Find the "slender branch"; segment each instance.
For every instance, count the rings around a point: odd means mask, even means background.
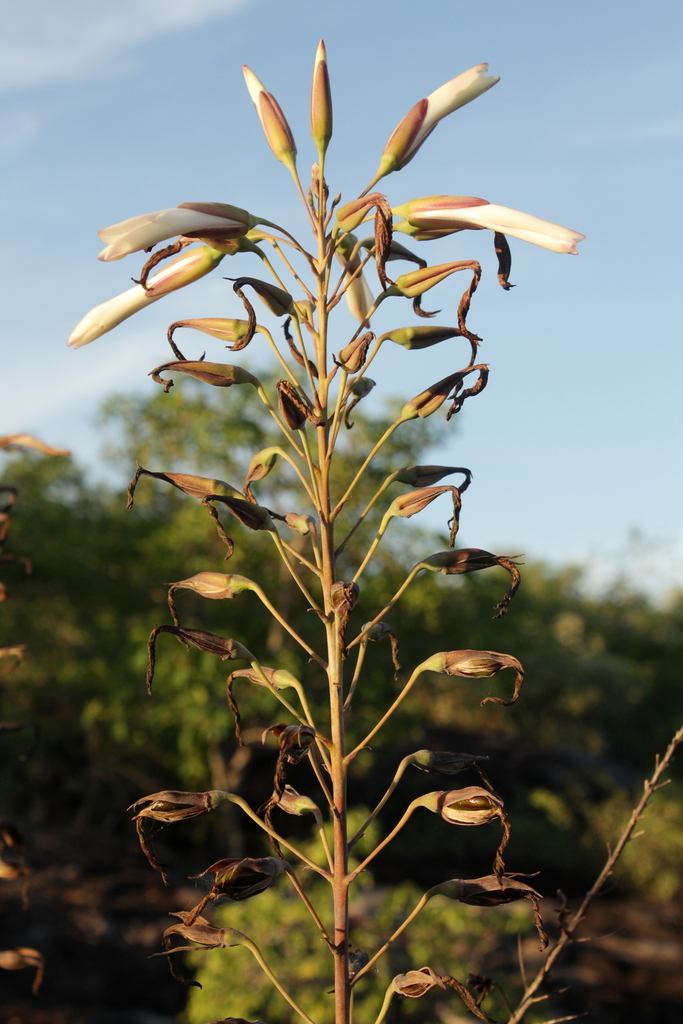
[[[271,537],[276,546],[292,577],[310,605],[312,609],[318,613],[322,618],[326,618],[324,614],[309,592],[305,585],[296,572],[290,561],[282,543],[282,541],[277,532],[270,532]],[[316,659],[322,667],[327,668],[326,664],[318,655],[314,655]]]
[[[360,577],[371,560],[387,529],[390,521],[393,516],[388,518],[385,515],[371,544],[363,560],[353,577],[353,582],[357,582]]]
[[[227,799],[241,808],[259,827],[283,846],[289,850],[311,869],[315,871],[328,881],[332,882],[332,875],[313,861],[270,827],[254,812],[244,799],[234,794],[230,793]]]
[[[319,929],[328,946],[332,948],[333,944],[325,928],[316,911],[302,887],[292,868],[284,869],[295,889],[301,898]]]
[[[421,897],[414,909],[395,931],[385,943],[374,955],[365,966],[361,968],[353,978],[350,984],[355,985],[360,978],[370,970],[391,945],[414,920],[425,906],[432,894],[431,889]]]
[[[304,487],[311,502],[315,507],[316,503],[316,499],[302,471],[293,458],[281,448],[278,445],[275,449],[280,457],[289,463],[295,471]]]
[[[266,963],[260,950],[256,944],[246,936],[242,935],[241,940],[239,944],[244,946],[249,949],[270,981],[295,1011],[301,1017],[310,1024],[315,1024],[311,1017],[306,1014],[304,1010],[300,1008],[294,1000],[287,992]]]
[[[413,755],[411,754],[404,758],[400,763],[391,784],[382,798],[370,815],[349,842],[349,850],[362,838],[371,822],[374,820],[390,798],[408,766],[413,762]]]
[[[317,756],[319,756],[329,772],[329,755],[323,743],[317,742],[315,748],[311,747],[308,752],[309,759],[311,762],[314,772],[325,797],[331,810],[335,809],[332,795],[322,773],[321,766]]]
[[[351,704],[356,687],[360,678],[361,672],[367,649],[367,638],[360,645],[353,676],[349,690],[342,709],[345,715]]]
[[[266,338],[270,346],[291,382],[298,388],[299,382],[279,350],[271,334],[265,327],[257,324],[255,329],[259,333],[263,334]]]
[[[347,756],[347,762],[349,762],[364,748],[383,726],[406,697],[421,674],[423,670],[421,664],[413,672],[401,691],[388,710],[360,743]]]
[[[321,667],[326,668],[326,663],[288,623],[286,619],[282,616],[272,604],[258,584],[253,584],[252,588],[264,605],[273,616],[307,653],[319,663]],[[302,698],[302,693],[298,694],[302,700],[302,707],[306,698]]]
[[[391,832],[378,845],[353,872],[349,874],[349,882],[354,880],[381,851],[391,842],[404,826],[417,808],[423,806],[424,797],[418,797],[410,803],[400,820]]]
[[[375,1024],[381,1024],[386,1015],[394,994],[393,984],[390,984],[385,993],[384,999],[378,1016],[376,1019]]]
[[[274,249],[294,279],[300,286],[305,293],[308,300],[314,302],[315,298],[304,282],[300,277],[280,248],[277,240],[273,239],[271,243]]]
[[[356,485],[363,475],[375,456],[404,420],[397,420],[388,428],[373,448],[356,474],[353,480],[331,514],[332,521],[336,518],[351,495]]]
[[[362,631],[358,635],[347,647],[350,649],[363,640],[367,635],[375,624],[384,618],[384,617],[398,601],[423,566],[417,564],[411,571],[404,582],[386,606],[368,623],[364,626]]]
[[[320,579],[322,574],[319,568],[308,559],[299,551],[282,538],[280,538],[283,547],[293,555],[301,564],[305,566]]]
[[[548,954],[544,963],[526,989],[518,1006],[507,1024],[519,1024],[534,1001],[533,997],[564,950],[574,940],[575,932],[584,918],[591,903],[598,894],[611,874],[626,845],[632,837],[632,833],[643,814],[652,796],[663,784],[658,784],[662,775],[668,768],[678,747],[683,741],[683,726],[674,735],[661,761],[658,754],[655,763],[655,769],[651,777],[644,782],[644,794],[632,812],[631,816],[614,849],[609,855],[599,875],[569,923],[563,928],[561,936]]]
[[[371,510],[382,495],[386,490],[396,479],[400,472],[399,469],[388,476],[381,485],[363,511],[354,525],[336,550],[335,554],[337,558],[343,551],[349,541],[356,531],[361,525]]]

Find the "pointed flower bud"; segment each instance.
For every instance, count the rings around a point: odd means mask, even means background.
[[[336,215],[336,220],[338,228],[343,232],[352,232],[359,226],[376,206],[377,198],[377,194],[370,194],[354,200],[338,208]]]
[[[489,760],[488,755],[479,755],[442,751],[432,751],[423,748],[412,755],[412,762],[418,769],[432,773],[451,775],[457,774],[469,768],[474,767],[480,762]]]
[[[354,407],[365,397],[369,394],[376,385],[376,382],[370,378],[363,376],[356,380],[349,381],[348,388],[348,395],[355,396],[347,406],[344,416],[344,422],[348,430],[352,428],[353,424],[350,420],[350,414]]]
[[[430,556],[419,563],[420,567],[433,571],[439,571],[445,575],[458,575],[496,566],[501,566],[509,572],[511,577],[511,585],[503,600],[495,607],[499,610],[497,617],[502,617],[520,585],[521,580],[518,565],[513,559],[519,556],[498,556],[482,549],[467,548],[454,551],[439,552]]]
[[[482,701],[482,705],[491,702],[507,707],[516,701],[520,693],[524,677],[524,670],[520,662],[512,656],[491,651],[459,650],[435,654],[422,664],[424,670],[470,679],[489,678],[506,668],[512,668],[517,672],[513,695],[510,701],[505,701],[500,698],[489,696]]]
[[[286,813],[293,815],[300,816],[306,813],[320,813],[317,805],[308,797],[297,792],[294,788],[289,785],[285,785],[284,790],[278,801],[277,806]]]
[[[245,65],[243,69],[246,84],[260,120],[268,143],[276,158],[282,162],[293,172],[295,168],[297,150],[290,127],[279,105],[272,94],[268,93],[256,75]]]
[[[263,858],[228,858],[217,861],[200,874],[192,877],[196,879],[203,878],[209,874],[214,874],[214,881],[209,898],[216,899],[225,897],[234,901],[241,901],[265,891],[282,872],[286,866],[286,862],[276,857],[265,857]]]
[[[245,320],[228,318],[199,318],[195,319],[177,321],[169,327],[169,333],[179,328],[191,328],[224,341],[234,343],[243,340],[249,330],[249,322]]]
[[[255,531],[264,530],[274,533],[275,528],[269,510],[264,507],[243,498],[235,498],[230,496],[214,495],[209,495],[203,502],[217,501],[226,506],[231,513],[244,525],[248,528]]]
[[[435,266],[422,268],[402,274],[395,280],[393,289],[389,289],[390,293],[397,294],[410,298],[417,297],[438,284],[453,273],[466,269],[472,269],[472,261],[455,261]]]
[[[198,280],[215,269],[225,256],[208,245],[186,251],[167,264],[147,282],[146,287],[138,285],[91,309],[74,328],[67,341],[68,347],[79,348],[108,332],[128,318],[164,296]]]
[[[505,235],[509,235],[559,253],[577,254],[576,244],[586,238],[583,234],[525,213],[505,207],[474,197],[440,195],[415,199],[395,208],[392,212],[402,217],[412,226],[423,231],[439,230],[488,229]]]
[[[251,499],[253,499],[253,493],[251,489],[251,484],[256,481],[263,479],[271,472],[280,454],[280,449],[277,447],[269,447],[257,453],[252,457],[248,469],[245,481],[245,494]]]
[[[384,149],[375,181],[386,175],[403,167],[413,158],[422,144],[443,117],[476,98],[499,81],[499,76],[485,76],[489,64],[484,63],[476,66],[457,76],[416,104],[402,120],[392,134]]]
[[[450,467],[434,465],[415,465],[401,470],[396,477],[395,481],[416,487],[425,487],[433,485],[444,477],[456,472],[465,474],[465,481],[458,487],[461,493],[467,489],[472,477],[471,471],[462,467]]]
[[[171,370],[186,374],[205,383],[220,387],[229,387],[235,384],[251,384],[255,387],[260,387],[260,381],[247,371],[238,366],[208,362],[203,360],[192,361],[186,360],[170,361],[157,367],[148,374],[154,381],[164,385],[167,392],[173,385],[173,380],[165,380],[159,375],[163,372]]]
[[[134,820],[145,818],[168,823],[199,817],[209,813],[217,807],[226,802],[228,795],[220,790],[204,792],[162,791],[141,798],[129,807],[129,811],[135,811]]]
[[[332,135],[333,125],[332,101],[325,45],[322,39],[317,48],[314,66],[311,96],[310,113],[311,133],[321,160],[324,155]]]
[[[224,574],[216,572],[201,572],[183,581],[170,584],[171,592],[181,588],[193,591],[204,598],[216,600],[225,599],[230,599],[242,592],[253,589],[254,585],[250,579],[239,575]]]
[[[300,685],[298,680],[289,672],[283,669],[274,669],[264,666],[260,666],[261,672],[273,687],[277,690],[288,687],[298,688]],[[228,679],[228,685],[234,678],[246,678],[253,683],[260,686],[265,686],[260,673],[255,670],[251,669],[239,669],[234,671]]]
[[[201,233],[203,237],[209,237],[212,232],[222,238],[237,238],[256,225],[257,221],[245,210],[228,204],[207,202],[182,204],[178,207],[133,217],[101,230],[98,234],[101,240],[108,243],[97,258],[102,261],[118,260],[132,252],[149,249],[158,243],[175,236],[190,236]]]
[[[461,331],[457,328],[432,326],[431,324],[422,326],[413,326],[395,329],[381,336],[379,340],[380,343],[389,340],[409,350],[418,350],[432,346],[448,339],[461,336]]]
[[[369,347],[375,336],[372,332],[366,332],[356,338],[340,351],[337,362],[347,373],[354,374],[360,371],[364,365],[366,360]]]
[[[423,967],[422,969],[409,971],[403,974],[394,977],[391,984],[392,990],[404,997],[413,998],[419,998],[436,985],[445,990],[446,986],[441,977],[428,967]]]

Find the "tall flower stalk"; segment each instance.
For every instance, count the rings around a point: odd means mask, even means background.
[[[241,721],[233,685],[238,680],[269,691],[281,716],[263,734],[279,748],[272,793],[257,810],[235,793],[162,791],[139,799],[133,806],[141,844],[152,866],[166,874],[151,845],[150,822],[166,824],[215,812],[226,802],[237,806],[268,836],[275,856],[219,860],[197,877],[215,876],[210,892],[166,933],[167,956],[177,977],[175,954],[181,950],[245,944],[297,1015],[312,1020],[272,973],[256,943],[238,931],[214,928],[202,914],[220,901],[254,898],[285,875],[303,900],[334,961],[334,1024],[351,1022],[354,984],[373,982],[369,971],[433,894],[488,907],[524,898],[531,902],[542,945],[546,942],[538,911],[538,892],[507,872],[504,856],[511,828],[502,800],[493,790],[474,754],[422,750],[401,761],[390,789],[356,836],[347,832],[347,780],[350,763],[380,731],[424,673],[442,673],[464,687],[512,668],[508,696],[485,698],[505,707],[518,698],[525,670],[514,655],[490,651],[425,652],[425,659],[403,674],[390,614],[422,570],[456,576],[497,566],[509,572],[510,584],[497,607],[498,617],[506,612],[520,581],[516,557],[456,546],[462,497],[472,477],[469,468],[427,465],[395,468],[369,501],[359,501],[370,468],[395,431],[442,411],[449,420],[487,386],[489,369],[479,358],[480,337],[470,328],[467,315],[483,269],[477,261],[465,258],[435,265],[394,239],[394,227],[419,241],[482,228],[493,230],[500,283],[508,289],[511,258],[505,231],[546,248],[572,253],[582,234],[472,197],[443,196],[395,202],[373,188],[381,178],[406,166],[443,118],[497,83],[481,64],[447,83],[413,108],[390,137],[375,176],[359,198],[330,200],[324,165],[333,127],[327,56],[322,42],[316,53],[311,101],[311,131],[317,155],[308,187],[300,181],[294,135],[277,100],[248,67],[244,77],[271,150],[291,174],[313,237],[307,243],[276,222],[224,203],[182,203],[178,208],[132,218],[99,232],[107,246],[100,258],[110,260],[177,238],[147,260],[135,288],[89,312],[68,338],[74,348],[89,343],[150,303],[212,272],[222,261],[249,253],[261,259],[264,279],[230,274],[233,290],[244,306],[244,319],[212,318],[176,321],[167,332],[174,358],[153,370],[151,376],[169,392],[180,373],[214,387],[246,386],[281,432],[281,443],[253,455],[242,488],[219,480],[140,467],[129,489],[129,508],[141,476],[152,476],[193,496],[215,523],[229,559],[234,549],[233,525],[270,535],[274,559],[281,560],[318,629],[318,641],[305,640],[278,610],[276,595],[244,576],[208,570],[170,586],[171,623],[157,625],[150,637],[147,681],[151,692],[159,638],[168,632],[186,646],[238,664],[228,678],[228,700],[241,742]],[[379,950],[351,951],[348,906],[353,882],[395,838],[412,815],[438,814],[444,826],[475,827],[493,824],[492,861],[477,880],[437,879],[416,909]],[[370,394],[376,382],[367,375],[381,347],[391,342],[414,351],[462,337],[470,360],[434,383],[425,382],[368,452],[361,453],[356,475],[345,479],[337,459],[353,408]],[[240,640],[182,626],[175,599],[186,589],[210,600],[234,599],[248,589],[299,645],[310,668],[310,679],[298,679],[282,668],[268,666]],[[450,503],[449,549],[435,553],[417,551],[415,565],[388,604],[360,624],[355,608],[377,550],[395,518],[409,519],[440,498]],[[349,740],[348,720],[354,704],[364,699],[363,668],[368,642],[389,638],[400,694],[366,734]],[[433,774],[477,773],[455,789],[451,780],[410,802],[395,828],[360,861],[348,859],[353,847],[396,788],[409,765]],[[239,365],[186,358],[178,344],[178,329],[199,331],[241,353],[259,333],[272,350],[282,375],[273,388]],[[393,980],[384,997],[379,1024],[395,995],[416,999],[433,986],[456,993],[475,1017],[490,1019],[471,990],[455,978],[417,967]],[[297,510],[266,508],[257,497],[260,483],[281,461],[290,465],[301,489]],[[312,813],[322,840],[318,862],[272,825],[275,807],[294,815]],[[461,282],[453,326],[436,325],[422,304],[431,288]],[[329,933],[322,921],[328,915],[312,905],[297,874],[297,862],[329,883],[333,926]],[[376,337],[371,325],[374,312],[388,299],[419,320]],[[348,571],[349,541],[375,506],[385,509],[375,536],[367,538],[367,551]],[[315,794],[299,794],[287,784],[288,766],[308,759],[318,784]],[[331,323],[342,298],[360,324],[350,338],[332,334]],[[308,696],[321,669],[328,684],[328,711],[313,715]],[[284,344],[259,318],[264,310],[281,322]],[[364,274],[374,264],[381,287],[375,296]],[[410,488],[395,498],[388,493],[393,485]],[[169,269],[150,271],[173,255]],[[328,842],[324,819],[332,824],[332,843]],[[396,262],[408,265],[401,274],[393,272]],[[458,484],[440,482],[457,474]]]

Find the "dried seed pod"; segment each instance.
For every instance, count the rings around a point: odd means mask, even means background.
[[[436,985],[445,990],[446,986],[441,977],[428,967],[424,967],[418,970],[412,970],[404,974],[398,975],[393,978],[391,986],[399,995],[409,998],[419,998]]]
[[[346,407],[344,418],[344,422],[347,429],[352,429],[353,424],[350,420],[350,414],[353,409],[363,398],[367,396],[376,385],[375,381],[365,376],[353,381],[349,381],[347,389],[347,399],[350,395],[354,395],[353,399]]]
[[[127,809],[135,812],[133,820],[146,818],[166,823],[192,819],[209,813],[228,799],[228,795],[221,791],[213,790],[204,792],[162,791],[140,798]]]
[[[257,685],[262,686],[266,685],[260,673],[251,668],[236,670],[229,675],[226,681],[226,694],[228,705],[235,718],[235,734],[239,744],[242,745],[241,718],[239,708],[233,694],[233,686],[235,678],[246,678]],[[293,675],[286,670],[280,669],[276,670],[265,666],[260,666],[260,670],[273,688],[277,690],[287,687],[299,688],[300,684]]]
[[[369,331],[356,338],[340,351],[338,357],[335,362],[343,368],[347,373],[354,374],[360,371],[363,367],[367,358],[369,347],[375,336],[373,332]]]
[[[472,480],[472,474],[470,470],[462,467],[454,467],[435,465],[414,465],[400,470],[396,477],[396,481],[415,487],[425,487],[434,485],[444,477],[456,472],[464,474],[466,478],[458,488],[461,494],[466,490]]]
[[[35,968],[36,972],[32,985],[32,994],[37,995],[42,981],[44,970],[44,959],[42,954],[35,949],[28,947],[19,947],[15,949],[0,951],[0,968],[7,970],[19,970],[25,968]]]
[[[520,880],[516,874],[493,874],[474,879],[452,879],[435,886],[429,891],[430,896],[443,895],[449,898],[469,905],[484,907],[503,905],[524,898],[530,900],[533,910],[533,918],[541,943],[541,951],[547,947],[548,939],[539,910],[539,901],[542,897],[535,889]]]
[[[501,817],[504,802],[494,794],[478,786],[471,786],[463,789],[443,792],[436,794],[436,810],[445,822],[465,826],[475,826],[489,823],[497,818]]]
[[[280,858],[270,857],[262,858],[230,858],[219,860],[192,879],[204,878],[207,874],[214,874],[214,880],[209,899],[227,898],[234,901],[241,901],[261,893],[266,890],[288,865]]]
[[[412,754],[412,762],[417,768],[426,772],[449,775],[455,775],[468,768],[477,767],[478,763],[489,760],[488,755],[476,755],[458,752],[434,751],[423,749]]]
[[[278,808],[288,814],[298,816],[308,813],[319,814],[319,808],[309,797],[301,794],[289,785],[285,785],[284,789],[277,803]]]
[[[283,723],[279,723],[264,730],[262,737],[263,744],[271,732],[276,739],[283,759],[292,764],[298,764],[307,754],[309,749],[315,741],[316,733],[313,727],[305,725],[287,725]]]
[[[277,447],[269,447],[257,453],[252,457],[248,469],[245,481],[244,492],[250,500],[256,502],[250,485],[254,482],[263,479],[271,472],[282,450]]]
[[[317,426],[324,426],[324,421],[315,412],[307,397],[288,380],[279,380],[276,385],[279,409],[287,425],[293,430],[302,430],[307,419]]]
[[[517,672],[513,695],[510,701],[505,701],[500,698],[489,696],[482,701],[482,706],[490,701],[503,706],[509,706],[516,701],[520,693],[524,677],[524,670],[520,662],[513,656],[492,651],[460,650],[459,651],[443,652],[434,655],[424,663],[424,669],[448,675],[472,679],[489,678],[505,668],[512,668]]]
[[[241,367],[225,364],[207,362],[202,360],[195,361],[183,360],[177,360],[160,365],[148,373],[154,381],[163,385],[167,393],[173,385],[174,381],[163,379],[160,374],[166,371],[175,371],[180,372],[211,385],[219,387],[228,387],[238,384],[250,384],[257,388],[261,387],[260,380]]]
[[[274,513],[264,507],[246,499],[214,494],[205,496],[202,503],[208,507],[210,502],[217,501],[226,506],[231,513],[244,525],[248,528],[255,531],[263,530],[274,532],[275,528],[271,517]]]
[[[355,582],[346,583],[339,581],[330,588],[330,596],[337,623],[338,634],[341,646],[342,659],[347,657],[347,650],[345,642],[346,631],[348,627],[351,612],[357,601],[360,593],[358,586]]]
[[[454,551],[439,552],[421,561],[418,565],[431,571],[439,571],[445,575],[458,575],[496,566],[500,566],[506,569],[511,577],[511,584],[504,598],[495,606],[499,613],[494,618],[499,618],[505,613],[521,582],[521,578],[518,568],[518,563],[514,561],[518,556],[498,556],[482,549],[467,548]]]
[[[250,277],[240,277],[234,280],[233,287],[236,293],[240,294],[243,287],[248,286],[252,288],[270,312],[279,317],[294,313],[292,296],[283,289],[265,281]]]

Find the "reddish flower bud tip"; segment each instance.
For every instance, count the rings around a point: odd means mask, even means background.
[[[326,51],[324,41],[321,40],[317,49],[314,66],[310,110],[311,133],[321,158],[326,150],[332,135],[333,123],[332,102]]]

